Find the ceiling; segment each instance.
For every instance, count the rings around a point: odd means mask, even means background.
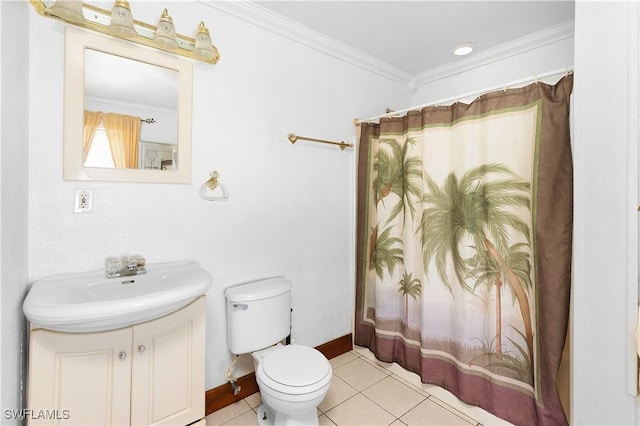
[[[476,47],[471,57],[526,36],[574,20],[574,2],[562,0],[548,1],[339,1],[320,1],[292,0],[287,1],[255,1],[259,6],[375,58],[413,76],[459,60],[451,51],[454,46],[464,43],[473,43]]]
[[[408,84],[412,77],[448,65],[476,59],[482,54],[529,35],[574,20],[574,2],[561,0],[551,1],[398,1],[353,1],[309,0],[222,2],[215,0],[200,0],[244,19],[252,15],[257,16],[252,22],[275,30],[286,36],[325,50],[341,50],[345,46],[372,59],[364,62],[359,55],[347,55],[346,60],[353,60],[371,70],[376,69],[386,76]],[[96,99],[127,99],[135,93],[135,99],[128,102],[140,103],[140,99],[153,100],[152,104],[174,110],[177,101],[175,96],[165,101],[158,94],[175,93],[173,89],[157,90],[167,77],[163,75],[152,78],[149,69],[143,72],[103,73],[112,69],[96,61],[95,72],[97,85],[93,86],[92,72],[87,73],[87,96]],[[142,82],[133,82],[122,91],[115,91],[107,82],[114,77],[123,88],[122,75],[145,75]],[[455,45],[470,42],[476,44],[476,50],[466,58],[455,57],[451,51]],[[331,42],[322,44],[322,37],[328,38]],[[381,62],[389,67],[380,67]]]
[[[84,91],[85,101],[91,101],[103,104],[102,108],[107,108],[108,99],[116,103],[110,108],[119,108],[123,102],[138,107],[151,105],[156,109],[162,109],[175,113],[178,103],[178,87],[179,76],[177,71],[165,68],[149,63],[134,60],[94,49],[89,48],[85,50],[84,75]]]

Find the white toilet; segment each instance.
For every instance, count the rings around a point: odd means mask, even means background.
[[[259,387],[263,403],[258,410],[257,419],[259,425],[318,425],[317,406],[324,399],[331,384],[332,370],[330,363],[323,354],[313,348],[301,345],[282,345],[280,342],[291,334],[291,283],[283,278],[271,278],[226,288],[225,295],[227,302],[228,345],[231,352],[236,355],[251,353],[254,359],[256,379]]]

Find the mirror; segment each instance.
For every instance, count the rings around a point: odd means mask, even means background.
[[[138,134],[136,138],[137,154],[130,164],[125,164],[124,168],[151,169],[160,169],[163,164],[169,169],[177,167],[177,128],[178,75],[177,71],[87,48],[84,59],[84,110],[94,114],[113,114],[110,118],[131,117],[139,122],[135,127]],[[97,124],[83,158],[83,167],[116,167],[109,148],[108,125],[113,121],[103,117],[94,124]]]
[[[191,139],[192,64],[169,54],[130,44],[111,37],[65,28],[64,152],[64,180],[87,180],[174,183],[190,183]]]

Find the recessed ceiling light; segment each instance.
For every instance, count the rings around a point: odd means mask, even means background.
[[[475,46],[474,44],[470,43],[463,43],[465,44],[460,44],[454,47],[453,49],[453,53],[458,56],[462,56],[470,54],[473,50]]]

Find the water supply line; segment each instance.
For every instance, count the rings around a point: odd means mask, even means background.
[[[237,384],[237,380],[231,373],[231,371],[233,367],[236,363],[238,359],[239,355],[235,355],[235,357],[231,363],[227,368],[225,373],[227,379],[233,390],[234,396],[236,396],[240,393],[241,389],[241,386]]]

